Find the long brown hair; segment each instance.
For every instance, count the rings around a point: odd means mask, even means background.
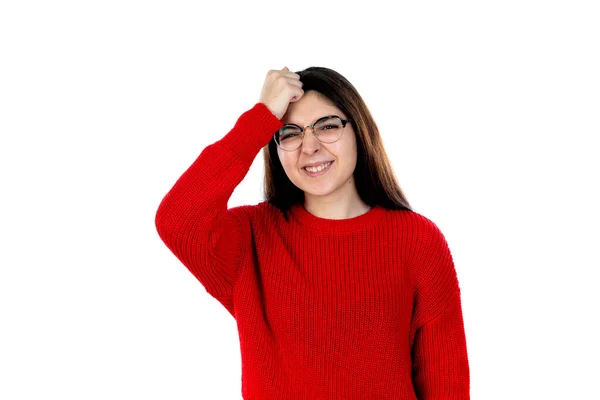
[[[388,158],[384,149],[378,128],[371,114],[363,100],[353,85],[344,77],[336,71],[322,67],[311,67],[296,73],[300,75],[304,92],[315,91],[336,106],[347,116],[355,131],[357,143],[357,162],[354,174],[356,186],[359,195],[364,202],[372,207],[378,205],[388,209],[412,209],[397,181]],[[276,144],[273,138],[264,149],[263,153],[265,164],[265,199],[281,210],[286,219],[291,205],[304,202],[304,192],[292,183],[287,176],[278,157]]]

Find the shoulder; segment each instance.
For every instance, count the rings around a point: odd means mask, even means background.
[[[388,217],[388,221],[394,225],[399,226],[406,232],[414,235],[425,236],[438,235],[442,233],[436,223],[431,219],[415,211],[409,210],[387,210]]]
[[[449,252],[448,244],[444,235],[436,223],[430,218],[420,213],[410,210],[388,210],[388,229],[392,229],[398,233],[398,241],[405,251],[407,256],[412,259],[416,259]]]
[[[241,205],[228,209],[228,213],[236,217],[243,223],[247,223],[253,225],[259,225],[279,223],[283,216],[280,210],[267,201],[263,201],[253,205]]]

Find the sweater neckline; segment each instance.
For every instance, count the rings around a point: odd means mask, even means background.
[[[365,213],[355,217],[343,219],[330,219],[318,217],[307,211],[302,204],[293,204],[290,210],[293,217],[301,224],[315,230],[331,232],[333,231],[340,232],[348,232],[360,230],[374,225],[385,215],[386,209],[378,205],[375,206]]]

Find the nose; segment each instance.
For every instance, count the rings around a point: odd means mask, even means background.
[[[321,146],[321,142],[318,140],[314,134],[314,130],[309,127],[305,127],[303,140],[301,148],[303,153],[308,154],[312,154],[319,150]],[[309,128],[311,131],[309,135],[309,131],[308,133]]]

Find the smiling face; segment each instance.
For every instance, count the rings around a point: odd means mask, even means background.
[[[357,155],[356,135],[350,122],[345,126],[341,139],[333,143],[323,143],[316,139],[311,128],[305,129],[305,135],[301,146],[293,151],[285,151],[277,147],[278,156],[287,176],[294,185],[303,190],[307,199],[314,197],[336,201],[345,196],[357,196],[353,176],[356,165]],[[324,116],[335,115],[343,119],[349,119],[340,109],[314,91],[307,91],[299,101],[290,104],[286,113],[281,120],[285,124],[295,124],[302,127],[310,125]]]

